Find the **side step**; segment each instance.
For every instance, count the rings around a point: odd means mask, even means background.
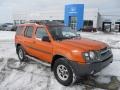
[[[46,66],[51,67],[51,64],[41,61],[40,60],[35,58],[28,55],[25,56],[41,64]]]

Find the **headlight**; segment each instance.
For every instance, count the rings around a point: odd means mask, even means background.
[[[98,59],[97,54],[97,53],[93,51],[88,51],[90,52],[86,52],[84,53],[84,57],[86,61],[87,62],[93,62],[97,60]]]
[[[96,54],[95,56],[95,52],[91,51],[89,53],[90,59],[95,60]]]

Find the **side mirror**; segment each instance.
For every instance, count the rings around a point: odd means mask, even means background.
[[[42,41],[50,42],[50,40],[48,36],[44,36],[42,39]]]

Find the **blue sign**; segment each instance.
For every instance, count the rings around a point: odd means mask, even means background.
[[[84,20],[83,22],[84,8],[84,4],[70,4],[65,6],[65,11],[64,22],[66,26],[69,26],[70,24],[70,17],[76,17],[77,19],[77,24],[76,22],[77,26],[76,24],[76,29],[79,30],[82,28],[83,28],[83,24]]]

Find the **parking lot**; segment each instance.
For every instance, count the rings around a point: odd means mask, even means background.
[[[14,40],[15,32],[7,31],[0,31],[0,90],[105,90],[103,89],[112,90],[120,90],[120,48],[120,33],[113,33],[107,34],[100,32],[91,33],[83,32],[78,32],[82,37],[89,38],[96,40],[102,41],[108,44],[109,44],[112,49],[112,50],[114,57],[113,63],[111,64],[103,70],[94,76],[89,77],[85,78],[79,83],[76,84],[76,85],[68,87],[63,86],[57,82],[53,74],[50,70],[50,67],[48,67],[38,63],[31,60],[29,62],[25,63],[23,63],[20,67],[19,65],[19,61],[15,51],[15,47]]]

